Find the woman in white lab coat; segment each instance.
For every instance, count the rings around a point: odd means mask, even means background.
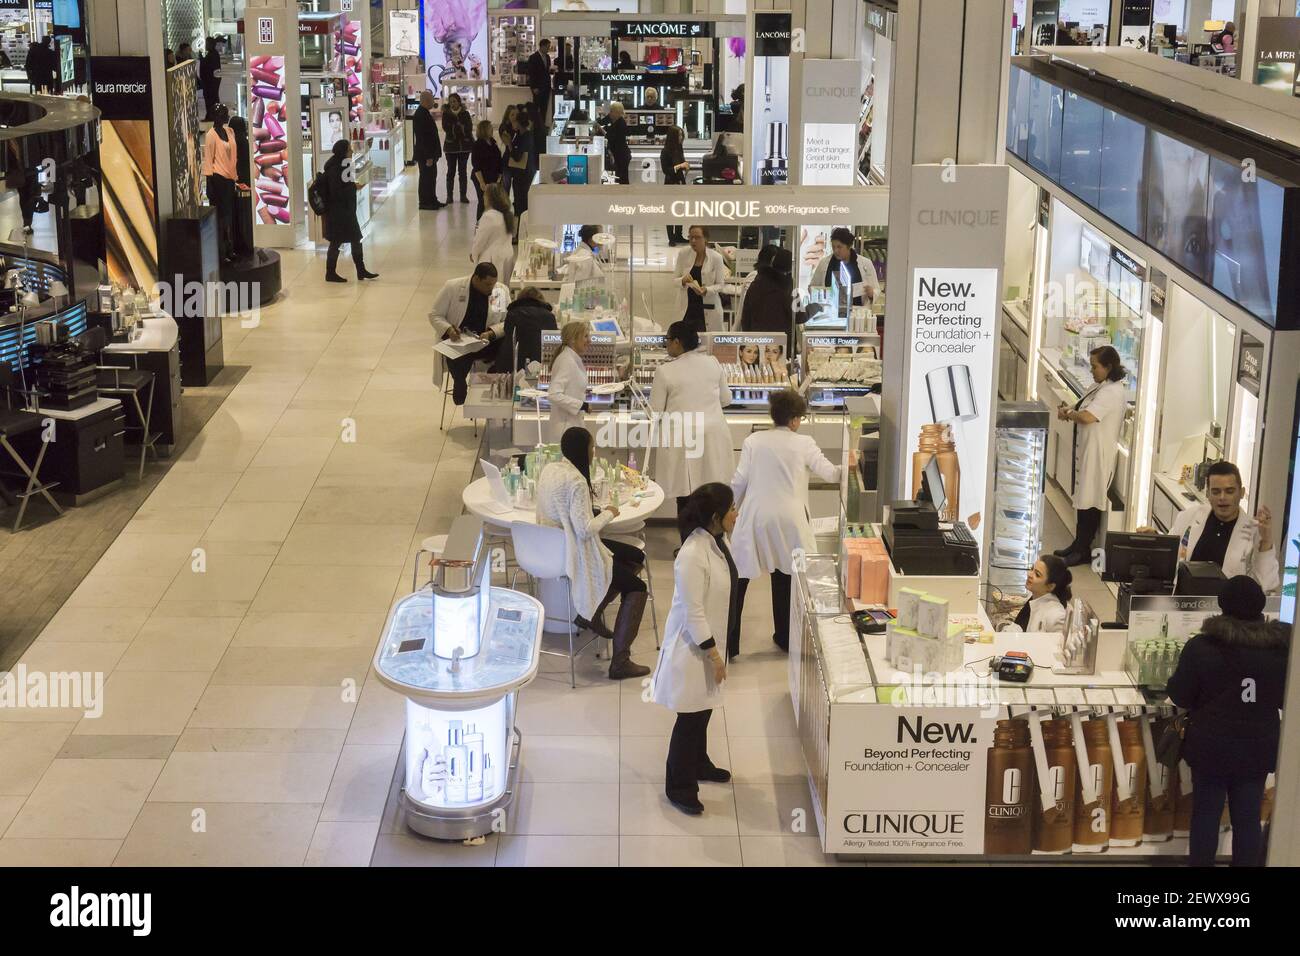
[[[720,293],[728,274],[724,259],[718,251],[707,247],[707,226],[694,225],[689,228],[689,246],[679,254],[675,269],[678,285],[675,314],[692,326],[696,332],[724,330]]]
[[[737,577],[722,535],[732,530],[736,517],[731,490],[723,483],[708,483],[696,489],[679,509],[678,526],[683,542],[674,562],[674,593],[652,682],[652,700],[678,713],[668,748],[664,788],[669,801],[685,814],[698,815],[705,809],[698,799],[698,783],[703,782],[727,783],[731,773],[714,765],[707,755],[707,729],[712,709],[722,704],[721,687],[727,670],[716,642],[724,640],[733,611]]]
[[[1070,546],[1055,552],[1070,566],[1090,563],[1093,541],[1100,527],[1103,513],[1108,508],[1108,491],[1116,466],[1119,439],[1126,409],[1126,396],[1123,382],[1126,372],[1113,346],[1102,346],[1090,352],[1090,367],[1094,384],[1072,408],[1064,403],[1057,409],[1058,418],[1074,423],[1073,503],[1077,513],[1076,537]]]
[[[579,244],[566,260],[567,264],[564,275],[565,281],[576,283],[594,279],[602,280],[606,277],[600,262],[596,255],[598,248],[594,240],[601,227],[594,225],[583,225],[579,231]]]
[[[548,442],[558,442],[569,427],[584,427],[584,415],[588,407],[586,397],[588,378],[582,356],[589,343],[590,327],[584,320],[566,323],[561,332],[561,347],[552,360],[549,389],[547,395],[550,406],[550,413],[545,432]]]
[[[493,183],[484,193],[485,211],[477,224],[471,247],[470,258],[474,265],[484,261],[490,262],[496,267],[498,281],[508,287],[512,273],[515,255],[512,239],[514,231],[514,217],[510,202],[500,184]]]
[[[1036,633],[1065,633],[1067,615],[1066,608],[1072,597],[1071,589],[1072,575],[1063,559],[1055,555],[1042,555],[1027,574],[1026,585],[1030,598],[1022,607],[1013,622],[1004,627],[1003,631],[1018,631]]]
[[[672,360],[657,366],[651,388],[649,403],[658,420],[658,432],[654,448],[653,475],[667,497],[677,497],[679,506],[694,489],[708,482],[729,483],[735,466],[731,434],[722,410],[731,400],[731,394],[722,365],[712,355],[699,351],[699,334],[683,321],[672,323],[665,336],[665,346]]]
[[[856,253],[853,233],[845,227],[838,227],[831,232],[831,253],[821,258],[815,267],[809,284],[810,288],[846,288],[845,298],[851,297],[851,305],[871,305],[880,291],[880,284],[872,262]]]
[[[740,462],[730,484],[741,511],[731,541],[740,582],[738,598],[742,609],[748,581],[764,573],[771,575],[772,601],[774,624],[773,641],[783,650],[788,650],[790,589],[795,549],[812,553],[815,543],[808,512],[808,480],[811,473],[832,484],[840,482],[841,466],[829,462],[811,436],[797,434],[808,407],[803,397],[793,390],[774,391],[769,400],[774,429],[752,433],[742,444]],[[728,657],[739,654],[739,634],[730,635]]]

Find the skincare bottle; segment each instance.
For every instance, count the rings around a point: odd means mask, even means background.
[[[447,799],[449,803],[464,803],[468,800],[467,777],[467,753],[463,741],[462,721],[454,720],[449,723],[448,744],[445,753],[447,772]]]
[[[1073,741],[1073,732],[1069,719],[1044,720],[1042,726],[1045,752],[1048,769],[1047,786],[1039,789],[1047,789],[1056,802],[1051,808],[1044,806],[1041,795],[1035,805],[1039,811],[1033,818],[1033,849],[1034,853],[1055,854],[1066,854],[1071,850],[1074,803],[1077,773],[1077,761]]]
[[[1146,756],[1141,737],[1141,726],[1138,718],[1117,721],[1122,761],[1116,761],[1116,774],[1123,772],[1129,794],[1128,799],[1121,799],[1120,788],[1121,778],[1116,778],[1112,801],[1110,845],[1128,847],[1137,845],[1142,841],[1148,785]]]
[[[1072,850],[1076,853],[1100,852],[1106,848],[1110,835],[1110,810],[1111,792],[1114,784],[1113,760],[1106,721],[1101,718],[1082,721],[1083,745],[1086,749],[1087,764],[1080,767],[1076,785]],[[1088,800],[1083,787],[1084,778],[1089,781],[1092,800]]]
[[[465,745],[468,757],[467,772],[468,801],[473,802],[482,801],[484,794],[483,761],[484,757],[484,735],[476,730],[475,725],[471,724],[466,728]]]
[[[1028,855],[1032,848],[1032,812],[1035,791],[1034,763],[1028,726],[1025,720],[1010,719],[997,721],[993,745],[988,751],[986,782],[986,808],[983,852],[987,855]]]
[[[492,763],[491,756],[485,753],[484,758],[482,774],[483,780],[483,799],[488,800],[493,799],[496,794],[496,789],[494,779],[494,773],[495,769]]]

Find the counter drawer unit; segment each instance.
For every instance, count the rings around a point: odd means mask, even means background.
[[[124,451],[123,442],[125,415],[122,404],[115,400],[100,399],[93,404],[71,412],[41,410],[55,422],[54,440],[50,443],[42,470],[42,477],[59,483],[54,493],[57,498],[77,506],[102,495],[120,483],[124,473]]]

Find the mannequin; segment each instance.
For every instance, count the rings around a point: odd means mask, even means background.
[[[214,111],[214,123],[204,138],[203,172],[207,180],[208,202],[217,210],[219,246],[222,262],[228,262],[234,259],[233,229],[237,191],[247,191],[249,187],[238,178],[238,153],[235,134],[228,127],[229,109],[222,103]]]
[[[251,155],[247,122],[242,116],[232,116],[228,125],[234,136],[237,154],[237,193],[234,205],[234,214],[231,232],[233,251],[237,260],[253,256],[253,214],[251,189],[238,187],[251,181]]]

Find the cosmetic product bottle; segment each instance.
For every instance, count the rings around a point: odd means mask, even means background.
[[[1116,779],[1112,797],[1110,846],[1134,847],[1142,842],[1148,786],[1146,753],[1142,742],[1140,720],[1135,718],[1116,721],[1122,759],[1116,760]],[[1127,783],[1128,798],[1121,798],[1121,782]]]
[[[485,753],[483,760],[483,768],[482,772],[483,784],[483,800],[489,800],[494,799],[496,795],[496,788],[494,778],[494,768],[492,763],[491,756]]]
[[[1154,768],[1156,777],[1159,782],[1161,792],[1157,795],[1154,788],[1149,785],[1146,794],[1146,805],[1143,823],[1143,842],[1152,843],[1168,841],[1172,837],[1174,816],[1176,779],[1164,764],[1157,762],[1148,766]]]
[[[447,799],[449,803],[465,803],[468,797],[467,780],[467,754],[463,739],[463,721],[455,720],[449,722],[448,743],[445,753],[447,772]]]
[[[1026,720],[1010,719],[997,721],[993,745],[988,751],[986,782],[986,804],[984,850],[985,855],[1028,855],[1032,848],[1032,811],[1035,791],[1034,762]]]
[[[466,727],[465,744],[468,758],[467,767],[467,799],[471,802],[477,802],[482,800],[484,795],[484,779],[483,772],[484,750],[484,735],[475,729],[475,725],[471,724]]]
[[[1065,854],[1071,850],[1075,792],[1077,775],[1077,762],[1071,723],[1068,719],[1043,720],[1042,728],[1048,775],[1048,789],[1055,801],[1054,807],[1045,807],[1041,798],[1035,806],[1040,810],[1034,816],[1032,847],[1034,853],[1051,854]]]
[[[938,451],[944,428],[942,424],[927,424],[922,426],[919,438],[918,449],[912,456],[912,474],[911,497],[914,501],[922,489],[922,477],[924,469],[931,459]]]
[[[772,122],[767,125],[767,153],[761,164],[760,173],[760,184],[765,185],[784,184],[788,182],[787,137],[787,124],[783,122]]]
[[[421,768],[421,788],[426,799],[440,803],[445,800],[446,772],[446,764],[443,755],[436,751],[436,747],[430,747],[425,750]]]
[[[1114,779],[1113,760],[1106,721],[1101,718],[1082,721],[1082,746],[1085,750],[1087,763],[1081,766],[1076,785],[1072,851],[1076,853],[1102,852],[1108,844],[1110,833],[1110,802]],[[1082,784],[1085,778],[1090,782],[1091,801]],[[1076,740],[1076,754],[1080,748],[1080,742]]]
[[[1177,766],[1171,774],[1173,790],[1175,794],[1175,807],[1173,827],[1173,837],[1189,837],[1193,802],[1192,780],[1190,768],[1185,761],[1180,760]]]

